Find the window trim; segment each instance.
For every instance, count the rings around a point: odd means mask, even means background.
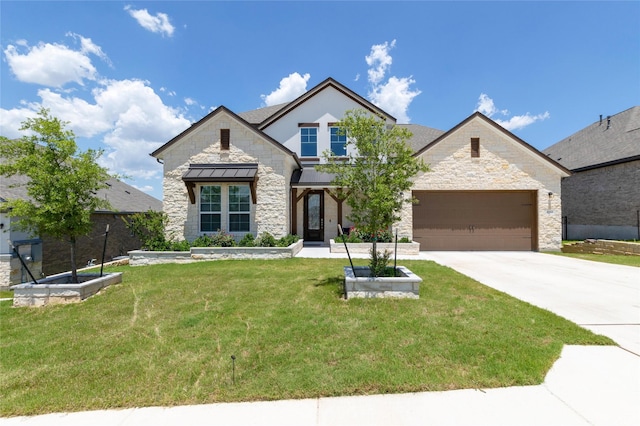
[[[201,185],[199,190],[198,207],[198,232],[202,234],[208,232],[216,232],[222,228],[222,212],[223,208],[222,197],[222,185]],[[219,208],[218,210],[202,211],[202,197],[204,188],[209,188],[207,187],[218,188],[219,190],[219,194],[220,199],[218,204]],[[203,223],[202,216],[205,215],[217,215],[218,217],[219,226],[218,229],[212,230],[203,230]]]
[[[335,126],[329,126],[329,142],[330,150],[333,156],[339,157],[343,157],[347,156],[347,137],[346,132],[343,136],[337,133],[334,135],[339,138],[344,138],[343,149],[343,153],[337,154],[334,152],[333,145],[334,144],[333,139],[334,134],[332,132],[334,128],[338,132],[340,128],[341,127],[333,125]],[[337,141],[340,142],[342,141]]]
[[[227,228],[229,233],[246,233],[250,232],[251,228],[251,190],[249,185],[227,185],[227,219],[228,217]],[[246,204],[247,210],[242,210],[232,211],[231,208],[232,203],[231,198],[232,194],[231,187],[246,188],[247,193],[241,195],[248,197],[247,203]],[[247,225],[247,229],[233,230],[231,228],[232,224],[231,217],[233,215],[244,216],[248,217]],[[237,203],[241,205],[245,203]]]
[[[301,157],[318,157],[318,129],[319,125],[314,126],[300,126],[299,141],[300,139],[300,153]],[[312,128],[315,132],[315,142],[311,143],[312,142],[303,142],[303,136],[304,138],[303,131],[306,130],[311,130]],[[312,143],[315,147],[314,153],[311,155],[305,155],[303,147],[306,145],[312,145]],[[306,137],[310,137],[311,135],[307,133]],[[309,123],[312,124],[314,123]]]

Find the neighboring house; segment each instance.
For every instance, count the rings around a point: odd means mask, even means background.
[[[182,236],[190,241],[203,234],[222,230],[240,238],[247,233],[257,235],[268,232],[277,237],[292,233],[302,236],[306,242],[326,243],[337,235],[337,226],[348,227],[352,225],[346,218],[349,210],[341,195],[341,189],[331,186],[331,176],[314,170],[323,152],[330,149],[336,156],[346,156],[345,138],[338,134],[336,124],[348,110],[362,108],[379,116],[392,126],[396,119],[330,77],[292,102],[238,114],[223,106],[216,109],[152,153],[164,166],[164,210],[170,218],[168,233]],[[406,206],[402,213],[402,219],[396,226],[400,237],[405,236],[420,242],[422,250],[540,250],[559,249],[561,244],[560,179],[569,175],[567,170],[482,114],[475,113],[447,132],[413,124],[405,125],[414,135],[409,142],[415,153],[431,166],[432,171],[415,177],[413,193],[420,203]]]
[[[617,114],[600,119],[590,125],[544,150],[546,155],[571,170],[572,175],[562,180],[564,239],[584,239],[591,238],[614,239],[640,239],[640,106],[636,106]]]
[[[18,175],[8,178],[0,176],[0,288],[5,288],[13,284],[30,280],[28,273],[9,245],[10,240],[21,255],[27,266],[36,279],[41,277],[70,270],[70,243],[43,236],[31,236],[28,232],[17,231],[13,225],[16,219],[9,216],[9,212],[1,206],[9,199],[27,198],[26,188],[19,185],[27,182],[27,177]],[[107,199],[111,205],[111,210],[97,211],[92,215],[93,229],[88,236],[77,238],[77,261],[80,268],[93,260],[100,262],[104,245],[104,235],[108,223],[110,227],[105,254],[105,261],[111,260],[115,257],[126,255],[128,251],[140,248],[140,242],[126,227],[122,218],[137,212],[162,211],[162,202],[116,179],[110,179],[107,183],[108,187],[99,191],[98,196]]]

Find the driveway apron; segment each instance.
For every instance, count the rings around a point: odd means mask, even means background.
[[[466,275],[486,285],[564,317],[594,332],[611,338],[623,348],[640,356],[640,268],[603,263],[533,252],[422,252],[421,255]]]

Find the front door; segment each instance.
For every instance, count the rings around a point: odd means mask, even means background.
[[[303,237],[305,241],[324,241],[324,191],[311,191],[304,196],[304,235]]]

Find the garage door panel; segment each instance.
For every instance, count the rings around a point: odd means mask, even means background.
[[[481,191],[472,192],[454,191],[416,191],[413,196],[419,201],[413,208],[414,230],[414,240],[420,243],[422,250],[535,250],[535,191],[505,191],[501,192]]]

